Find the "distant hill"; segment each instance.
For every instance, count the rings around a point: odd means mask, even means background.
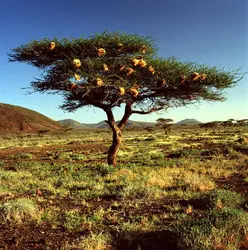
[[[101,122],[95,124],[91,124],[81,123],[72,119],[65,119],[63,120],[59,120],[58,122],[63,125],[66,126],[76,129],[94,128],[102,129],[109,128],[109,126],[105,121],[101,121]],[[128,121],[126,126],[127,128],[136,127],[145,128],[143,127],[152,126],[156,124],[157,123],[147,122],[141,122],[135,121],[129,120],[131,121]]]
[[[81,123],[75,120],[71,119],[65,119],[63,120],[59,120],[58,122],[64,126],[67,126],[74,129],[98,129],[102,129],[109,128],[108,124],[104,121],[94,124]],[[158,123],[152,122],[144,122],[128,120],[126,127],[129,128],[135,127],[136,128],[143,128],[156,125]],[[189,125],[201,124],[201,122],[195,119],[185,119],[174,124],[176,125],[180,125],[184,124]]]
[[[66,119],[57,121],[57,122],[35,111],[25,108],[8,104],[0,103],[0,133],[20,133],[18,132],[35,133],[41,130],[56,130],[61,129],[65,126],[70,127],[76,129],[82,129],[99,128],[97,129],[109,128],[108,124],[103,121],[95,124],[91,124],[81,123],[75,120],[71,119]],[[126,127],[129,128],[135,127],[138,128],[144,128],[149,126],[153,126],[157,123],[153,122],[143,122],[128,120]],[[195,119],[185,119],[176,123],[178,125],[185,124],[189,125],[200,124],[201,122]]]
[[[10,133],[17,133],[21,132],[34,133],[38,132],[40,130],[54,130],[61,129],[62,127],[59,123],[35,111],[25,108],[8,104],[0,103],[0,132],[1,134]]]
[[[176,123],[178,125],[182,125],[184,124],[189,125],[194,125],[203,123],[195,119],[185,119],[183,120],[182,120]]]
[[[71,119],[66,119],[57,121],[59,123],[64,126],[76,129],[83,129],[91,127],[85,124],[83,124],[75,120]]]

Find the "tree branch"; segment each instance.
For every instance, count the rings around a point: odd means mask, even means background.
[[[129,118],[132,114],[132,110],[131,108],[132,104],[133,103],[129,102],[126,104],[125,111],[125,112],[121,120],[118,125],[119,129],[121,130],[125,127],[127,122]]]
[[[109,110],[105,110],[104,108],[105,113],[106,112],[108,120],[105,120],[106,123],[109,124],[109,125],[112,130],[115,129],[115,128],[117,125],[115,121],[113,113],[111,109]]]
[[[158,111],[164,109],[162,108],[153,108],[148,111],[141,111],[143,110],[140,111],[136,110],[132,110],[132,113],[137,114],[150,114],[150,113]]]

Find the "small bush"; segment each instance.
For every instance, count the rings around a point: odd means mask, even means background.
[[[81,160],[85,159],[85,156],[83,154],[79,154],[73,153],[75,154],[71,154],[70,157],[72,160]]]
[[[60,220],[62,225],[69,231],[72,231],[79,227],[80,227],[81,224],[83,220],[81,215],[80,214],[78,210],[68,210],[70,211],[65,211],[65,212],[61,214]]]
[[[150,152],[149,153],[150,159],[155,160],[163,160],[165,157],[163,152],[155,152],[157,151],[153,152],[154,151]]]
[[[157,139],[157,137],[155,136],[150,136],[152,137],[145,138],[144,141],[156,141]]]
[[[104,164],[100,164],[96,165],[95,166],[96,173],[102,176],[105,176],[109,174],[114,172],[117,169],[114,166],[106,164],[102,163]]]
[[[231,191],[223,189],[219,189],[221,190],[216,190],[209,193],[205,195],[204,199],[208,201],[207,203],[208,203],[209,208],[218,208],[220,209],[226,207],[232,208],[236,208],[240,206],[244,203],[245,199],[243,198],[241,194]]]
[[[40,136],[44,134],[47,134],[49,131],[49,129],[42,129],[38,130],[38,135]]]
[[[28,220],[35,220],[39,218],[38,208],[34,200],[33,200],[26,198],[21,198],[19,199],[11,200],[7,202],[0,206],[0,217],[2,221],[9,222],[17,223],[19,224]]]
[[[19,153],[21,154],[11,155],[8,157],[11,159],[15,159],[13,160],[22,159],[32,159],[35,157],[31,154],[27,153]]]

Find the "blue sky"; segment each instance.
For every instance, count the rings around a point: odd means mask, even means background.
[[[31,1],[27,0],[9,0],[1,2],[0,17],[1,30],[0,43],[0,102],[22,106],[39,112],[55,120],[70,118],[86,123],[94,123],[106,119],[104,111],[94,108],[83,108],[73,113],[66,113],[58,108],[62,100],[60,96],[41,94],[26,95],[22,87],[27,87],[34,78],[39,76],[38,70],[23,63],[8,63],[7,53],[10,49],[37,39],[59,37],[86,37],[108,30],[109,32],[116,31],[154,37],[156,43],[159,48],[158,55],[165,57],[174,56],[183,61],[192,61],[206,64],[210,66],[216,66],[227,70],[241,68],[241,72],[248,72],[248,13],[248,4],[246,0],[143,0],[135,0],[116,1],[111,0],[99,1],[94,0],[88,1],[72,0],[68,1],[56,0]],[[209,103],[203,102],[199,105],[174,109],[170,109],[165,113],[146,115],[135,115],[130,118],[134,120],[153,121],[160,117],[171,118],[177,121],[187,118],[193,118],[204,121],[248,118],[248,75],[234,88],[226,90],[227,101],[218,103]],[[121,117],[123,109],[115,109],[116,119]]]

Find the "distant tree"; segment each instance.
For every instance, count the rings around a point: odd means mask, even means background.
[[[169,132],[170,131],[170,127],[172,126],[171,122],[173,122],[173,119],[167,118],[168,119],[163,118],[159,118],[155,121],[157,121],[157,126],[163,129],[165,133]]]
[[[237,124],[240,126],[243,126],[248,125],[248,119],[243,119],[241,120],[237,120]]]
[[[214,128],[218,127],[222,125],[222,122],[220,121],[212,121],[214,122],[209,122],[201,124],[199,124],[200,127],[205,128]]]
[[[48,133],[49,131],[49,129],[41,129],[39,130],[38,131],[38,136],[42,137],[41,136]]]
[[[173,122],[173,119],[167,118],[159,118],[156,120],[158,124],[161,124]]]
[[[233,122],[234,120],[233,119],[229,119],[229,120],[224,121],[220,124],[223,125],[224,127],[233,126],[234,123]]]
[[[152,133],[150,132],[154,132],[154,127],[152,126],[147,126],[145,129],[146,131]]]
[[[86,106],[92,106],[102,109],[107,115],[106,121],[112,130],[113,134],[112,144],[108,151],[108,163],[116,166],[116,155],[122,141],[122,132],[131,114],[148,114],[162,110],[166,110],[170,107],[177,107],[184,106],[204,100],[211,101],[224,101],[222,90],[232,86],[242,77],[238,70],[230,72],[189,62],[181,62],[174,58],[163,59],[156,56],[156,49],[153,38],[143,36],[104,32],[88,38],[68,39],[45,39],[37,41],[32,41],[26,45],[22,45],[14,49],[8,54],[10,62],[25,62],[42,70],[40,77],[31,83],[32,92],[60,94],[64,97],[64,102],[60,107],[65,110],[71,112]],[[117,124],[113,114],[113,109],[122,105],[126,106],[122,119]]]

